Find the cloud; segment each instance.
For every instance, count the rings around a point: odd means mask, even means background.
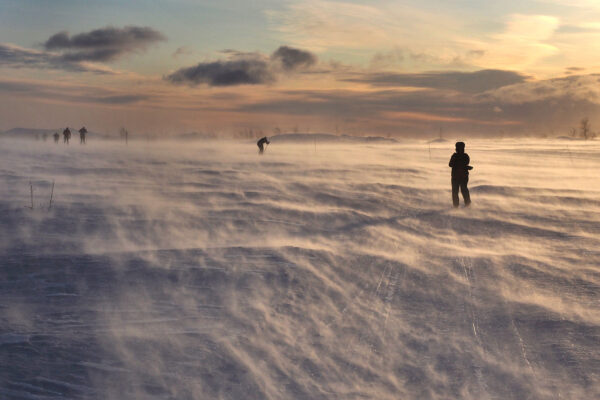
[[[211,86],[229,86],[245,84],[262,84],[274,81],[274,77],[269,70],[268,65],[264,60],[258,59],[247,59],[243,60],[218,61],[205,63],[200,63],[195,66],[180,69],[166,77],[167,80],[175,84],[184,83],[193,85],[204,84]]]
[[[229,59],[209,62],[202,62],[194,66],[182,68],[166,76],[165,80],[175,84],[222,86],[267,84],[275,82],[280,69],[291,72],[309,68],[317,62],[317,57],[306,51],[286,46],[280,46],[269,58],[259,53],[240,52],[228,49],[222,52]]]
[[[302,50],[286,46],[281,46],[271,55],[271,59],[281,62],[283,68],[289,71],[309,67],[315,64],[317,60],[316,56],[309,52]]]
[[[586,70],[584,69],[586,68],[576,67],[568,67],[564,69],[564,74],[567,75],[579,74]]]
[[[172,55],[175,59],[176,58],[183,55],[188,55],[192,54],[192,50],[186,46],[180,46],[182,47],[178,47],[173,53]]]
[[[8,43],[0,43],[0,66],[15,68],[60,69],[75,72],[91,72],[105,74],[112,73],[109,69],[87,63],[76,62],[80,60],[69,60],[62,56],[48,52],[25,48]]]
[[[147,95],[111,95],[113,96],[92,97],[89,101],[104,104],[112,104],[116,105],[137,103],[150,97]]]
[[[569,8],[576,8],[585,9],[596,10],[600,8],[600,4],[598,4],[597,0],[537,0],[546,3],[554,4]]]
[[[600,106],[600,74],[590,74],[564,77],[538,81],[525,82],[496,89],[484,94],[484,96],[507,103],[516,104],[530,103],[544,101],[554,101],[566,98],[576,101],[593,103]]]
[[[485,52],[473,63],[485,68],[497,69],[520,70],[531,68],[550,57],[555,56],[561,52],[557,43],[552,40],[553,36],[560,25],[560,19],[554,16],[542,15],[530,15],[514,14],[507,17],[503,32],[478,39],[464,38],[463,43],[474,49],[485,49]]]
[[[109,27],[78,34],[71,37],[67,32],[60,32],[51,36],[42,46],[43,50],[26,48],[8,43],[0,43],[0,66],[16,68],[59,69],[74,72],[91,72],[105,74],[115,73],[109,68],[96,63],[103,63],[117,59],[125,54],[144,50],[151,44],[166,39],[161,33],[148,27],[140,27],[130,26],[123,28],[117,28]]]
[[[2,43],[0,46],[0,65],[15,67],[26,67],[30,66],[39,67],[47,67],[51,62],[51,56],[47,53],[25,48],[7,43]]]
[[[236,110],[247,113],[263,113],[271,116],[282,115],[286,118],[299,117],[327,120],[360,120],[364,128],[373,131],[377,129],[401,130],[407,124],[424,131],[431,131],[442,125],[450,130],[460,131],[498,133],[506,128],[515,131],[521,130],[525,133],[559,131],[567,128],[580,119],[582,115],[597,115],[600,111],[600,75],[587,75],[535,81],[516,75],[514,79],[517,83],[510,84],[508,79],[500,88],[491,83],[488,90],[482,92],[486,85],[475,82],[471,91],[449,91],[447,82],[443,79],[424,90],[407,91],[403,88],[370,91],[358,90],[319,90],[285,91],[267,100],[239,105]],[[408,73],[403,79],[407,82],[422,80],[422,74],[415,74],[412,80]]]
[[[167,39],[163,34],[149,27],[128,26],[123,28],[107,27],[71,36],[65,31],[57,33],[50,37],[43,45],[46,50],[63,52],[61,56],[64,60],[77,62],[84,61],[105,62],[114,60],[127,53],[145,50],[150,45]]]
[[[275,10],[267,10],[266,14],[272,29],[276,30],[290,44],[316,52],[335,52],[336,57],[343,57],[345,62],[350,60],[375,54],[373,64],[378,65],[405,61],[413,72],[423,65],[419,70],[432,70],[441,65],[455,64],[457,58],[466,59],[477,57],[469,51],[485,49],[485,47],[465,45],[462,35],[458,33],[465,30],[465,14],[454,15],[441,7],[424,9],[410,2],[360,2],[366,4],[358,4],[354,1],[297,0]],[[406,57],[392,49],[397,48],[406,49]]]
[[[292,43],[314,50],[325,50],[329,48],[351,48],[376,46],[389,42],[394,35],[399,32],[398,25],[394,26],[388,14],[376,6],[362,5],[345,2],[302,0],[302,1],[290,4],[281,10],[267,10],[267,15],[274,29],[279,31]]]
[[[3,94],[26,96],[30,98],[41,99],[51,101],[60,101],[79,104],[84,103],[92,104],[121,105],[134,104],[152,98],[148,95],[139,93],[130,94],[98,87],[62,84],[55,84],[36,81],[8,80],[0,80],[0,93]]]
[[[312,115],[344,117],[353,115],[372,118],[383,113],[395,112],[434,113],[440,115],[457,116],[457,112],[466,109],[473,100],[464,95],[444,93],[433,91],[406,92],[401,90],[383,90],[366,92],[353,90],[303,90],[283,92],[279,98],[240,106],[239,111],[266,112],[272,112],[290,115]]]
[[[558,33],[573,34],[592,33],[596,34],[600,33],[600,26],[578,25],[561,25],[556,32]]]
[[[485,54],[485,50],[473,50],[453,51],[447,54],[436,54],[419,51],[414,51],[408,48],[401,48],[397,46],[388,51],[378,51],[372,57],[369,63],[369,68],[375,71],[388,70],[392,69],[396,70],[400,69],[404,71],[451,70],[462,69],[466,68],[471,69]]]
[[[347,78],[341,80],[352,82],[365,83],[375,86],[388,86],[421,87],[439,89],[446,89],[469,93],[478,93],[497,88],[523,82],[528,78],[526,76],[516,72],[499,70],[482,70],[474,72],[460,72],[454,71],[421,73],[417,74],[387,73],[368,73],[356,78]]]

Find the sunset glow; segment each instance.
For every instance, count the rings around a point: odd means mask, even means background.
[[[16,127],[45,128],[85,124],[97,131],[113,133],[124,125],[143,134],[164,135],[193,131],[230,135],[241,129],[280,130],[342,131],[358,135],[380,134],[427,137],[440,130],[481,135],[508,134],[522,135],[564,134],[585,115],[594,120],[600,101],[597,90],[600,68],[600,6],[594,1],[529,0],[500,2],[384,1],[319,1],[315,0],[265,1],[184,1],[74,1],[0,0],[0,130]],[[549,122],[541,116],[552,116],[552,132],[548,131]]]

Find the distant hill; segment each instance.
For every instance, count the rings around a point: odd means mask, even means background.
[[[449,142],[449,141],[443,138],[438,138],[431,140],[426,143],[445,143]]]
[[[175,135],[168,138],[173,138],[185,140],[198,140],[217,139],[218,137],[216,134],[212,133],[190,132],[188,133],[184,133]]]
[[[0,133],[0,137],[22,139],[43,139],[45,133],[49,139],[56,131],[60,134],[62,139],[62,132],[65,128],[51,129],[43,129],[29,128],[17,127]],[[87,137],[104,138],[111,138],[111,136],[105,134],[89,131],[88,130]],[[78,136],[78,129],[73,128],[69,127],[72,133],[73,137]]]
[[[337,143],[341,142],[352,143],[397,143],[395,139],[373,136],[364,137],[345,135],[338,135],[323,133],[316,133],[312,134],[308,133],[293,133],[289,134],[281,134],[269,137],[270,141],[282,143],[311,143],[315,141],[322,142],[328,142]]]
[[[583,138],[567,136],[559,136],[555,138],[559,140],[577,141],[580,141],[584,140]]]

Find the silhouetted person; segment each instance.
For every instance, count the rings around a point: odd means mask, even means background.
[[[458,192],[460,187],[465,206],[469,206],[471,202],[469,191],[467,185],[468,184],[469,172],[472,168],[469,164],[470,160],[468,154],[464,152],[465,146],[465,142],[458,142],[455,144],[456,152],[451,157],[449,165],[452,169],[451,177],[452,187],[452,198],[454,207],[459,207],[459,199]]]
[[[264,146],[266,142],[267,145],[270,144],[270,143],[267,138],[268,137],[264,137],[260,139],[259,139],[257,143],[257,145],[259,149],[259,154],[263,154],[264,150]]]
[[[80,136],[80,144],[85,144],[86,142],[86,137],[87,129],[84,127],[83,127],[79,130]]]
[[[58,132],[56,132],[54,134],[53,133],[54,143],[58,143],[59,139],[60,136]]]
[[[47,140],[48,134],[46,133],[45,132],[42,136],[43,141],[46,142]]]
[[[63,143],[64,143],[68,144],[71,136],[71,133],[68,127],[63,131]]]

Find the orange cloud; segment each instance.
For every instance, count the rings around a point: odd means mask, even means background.
[[[428,122],[440,122],[463,123],[469,123],[481,125],[508,126],[521,124],[521,122],[504,120],[498,121],[493,121],[477,120],[468,118],[444,116],[421,112],[391,111],[393,112],[386,112],[382,113],[383,117],[394,119]]]

